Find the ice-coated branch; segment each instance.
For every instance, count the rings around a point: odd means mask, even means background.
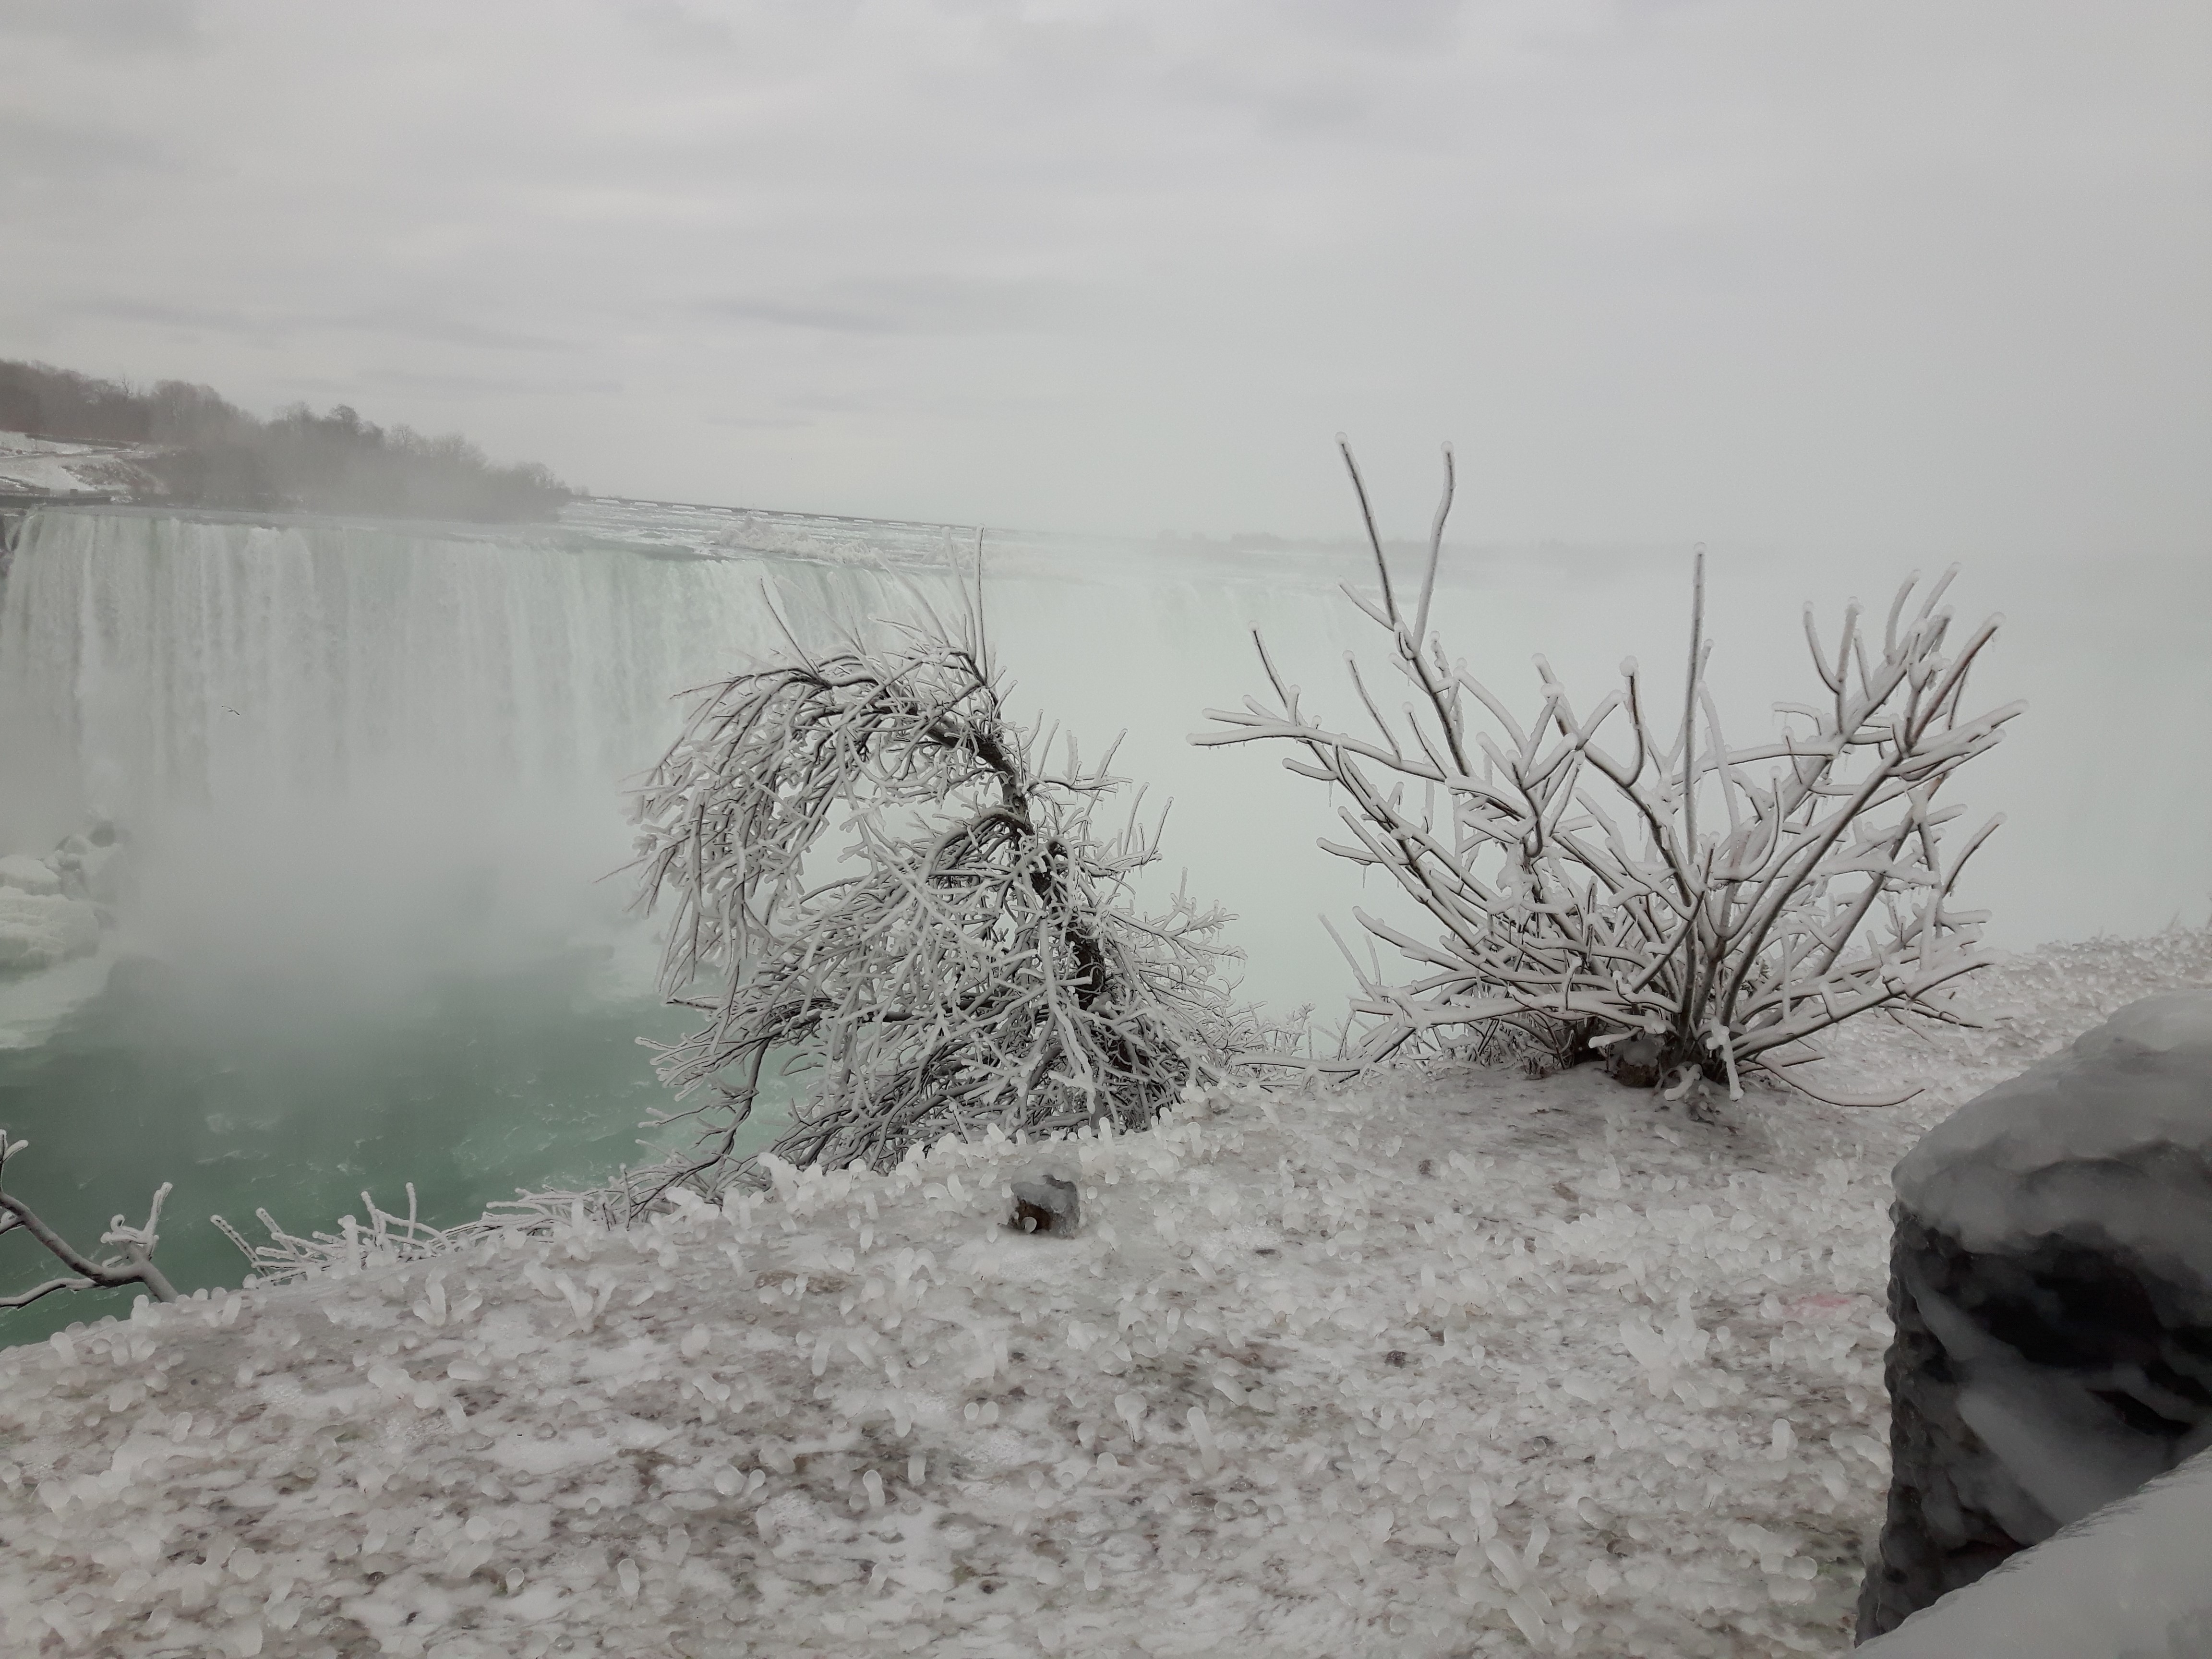
[[[1707,683],[1702,552],[1697,566],[1682,717],[1671,741],[1657,735],[1635,658],[1622,662],[1622,685],[1583,718],[1541,656],[1536,659],[1543,704],[1526,727],[1426,629],[1453,484],[1449,465],[1413,618],[1401,611],[1358,467],[1340,440],[1381,581],[1380,600],[1346,590],[1363,613],[1391,635],[1390,664],[1418,692],[1394,724],[1355,663],[1352,685],[1367,724],[1357,733],[1311,716],[1256,635],[1273,699],[1210,714],[1195,744],[1288,743],[1287,769],[1336,788],[1352,841],[1321,843],[1330,853],[1386,872],[1442,931],[1430,942],[1363,913],[1359,925],[1425,972],[1414,983],[1390,988],[1364,971],[1354,1011],[1367,1022],[1342,1067],[1503,1024],[1534,1035],[1565,1062],[1635,1032],[1659,1037],[1667,1073],[1704,1076],[1736,1092],[1747,1069],[1781,1070],[1774,1055],[1842,1019],[1879,1007],[1951,1020],[1939,989],[1984,964],[1979,915],[1950,908],[1960,871],[1995,827],[1994,819],[1947,859],[1940,831],[1962,809],[1933,803],[1953,774],[1995,744],[2023,703],[1964,713],[1964,683],[2001,622],[1993,617],[1950,650],[1952,567],[1925,592],[1908,576],[1875,630],[1850,605],[1831,655],[1807,606],[1804,633],[1823,696],[1781,704],[1778,741],[1729,744]],[[1617,718],[1627,720],[1626,741],[1608,747],[1602,734]],[[1488,714],[1493,730],[1469,729],[1468,709]]]
[[[247,1285],[282,1285],[333,1273],[340,1275],[434,1258],[517,1237],[584,1236],[604,1233],[627,1224],[642,1207],[633,1177],[627,1170],[606,1185],[586,1192],[559,1191],[525,1193],[516,1200],[494,1203],[476,1219],[442,1230],[419,1218],[415,1186],[407,1182],[408,1210],[404,1216],[384,1211],[368,1191],[361,1194],[367,1223],[349,1214],[341,1218],[337,1233],[318,1231],[306,1237],[287,1232],[264,1207],[255,1212],[271,1242],[256,1245],[220,1215],[211,1221],[246,1255],[252,1271]],[[473,1292],[458,1306],[465,1313],[479,1300]]]
[[[0,1235],[20,1229],[30,1234],[70,1271],[70,1276],[47,1280],[27,1291],[0,1298],[0,1310],[25,1307],[55,1291],[116,1287],[141,1283],[161,1301],[176,1301],[176,1291],[151,1260],[157,1245],[161,1210],[173,1185],[166,1182],[155,1193],[145,1224],[139,1227],[127,1227],[121,1214],[113,1217],[100,1243],[122,1247],[123,1255],[94,1261],[74,1249],[21,1200],[0,1187]],[[4,1127],[0,1127],[0,1176],[3,1176],[7,1161],[27,1149],[28,1142],[9,1140]]]

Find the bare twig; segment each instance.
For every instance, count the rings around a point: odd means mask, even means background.
[[[382,1211],[368,1191],[361,1194],[367,1223],[349,1215],[342,1218],[337,1233],[316,1232],[305,1237],[285,1231],[264,1207],[255,1212],[271,1242],[255,1245],[220,1215],[210,1219],[247,1258],[252,1272],[248,1285],[269,1285],[294,1282],[330,1273],[352,1273],[436,1258],[507,1237],[603,1233],[628,1224],[641,1206],[632,1203],[632,1183],[626,1171],[613,1182],[590,1192],[526,1193],[516,1200],[493,1205],[475,1220],[442,1230],[420,1220],[413,1183],[408,1183],[409,1212],[404,1216]]]

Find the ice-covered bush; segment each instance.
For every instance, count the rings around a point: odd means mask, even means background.
[[[669,901],[661,991],[704,1017],[696,1032],[658,1051],[657,1068],[681,1097],[704,1090],[707,1103],[662,1119],[700,1115],[707,1129],[695,1152],[665,1166],[639,1188],[646,1200],[678,1180],[712,1194],[737,1173],[736,1139],[769,1066],[794,1069],[810,1082],[774,1152],[794,1165],[890,1164],[912,1146],[986,1127],[1042,1133],[1105,1119],[1123,1129],[1146,1124],[1187,1087],[1218,1078],[1237,1021],[1220,978],[1219,911],[1200,911],[1180,893],[1162,916],[1139,914],[1129,879],[1157,856],[1157,829],[1101,830],[1093,813],[1122,781],[1081,764],[1071,737],[1060,770],[1048,769],[1052,738],[1010,720],[986,651],[933,622],[817,658],[796,648],[700,694],[686,728],[636,797],[642,902]]]
[[[1386,872],[1442,931],[1425,940],[1362,911],[1360,925],[1414,963],[1415,978],[1395,986],[1360,970],[1359,1031],[1340,1064],[1350,1070],[1453,1032],[1533,1036],[1563,1062],[1633,1039],[1640,1071],[1685,1088],[1699,1077],[1736,1088],[1748,1067],[1778,1070],[1818,1057],[1807,1039],[1844,1019],[1884,1006],[1945,1020],[1960,1017],[1931,993],[1991,959],[1977,947],[1983,915],[1951,908],[1959,872],[2000,819],[1947,853],[1940,831],[1965,808],[1936,799],[1955,771],[1994,744],[2024,703],[1963,714],[1967,673],[1999,626],[1992,617],[1952,647],[1954,614],[1941,604],[1956,566],[1914,603],[1917,577],[1901,586],[1878,631],[1848,607],[1833,650],[1824,646],[1808,605],[1803,623],[1820,686],[1811,701],[1780,703],[1782,735],[1766,744],[1729,744],[1706,683],[1700,556],[1685,695],[1678,718],[1662,718],[1634,658],[1623,662],[1624,685],[1582,714],[1539,655],[1541,706],[1525,726],[1429,629],[1451,484],[1450,456],[1418,596],[1410,611],[1392,579],[1349,446],[1344,447],[1377,567],[1380,596],[1346,595],[1391,637],[1392,666],[1415,695],[1399,714],[1350,665],[1369,723],[1358,730],[1314,719],[1255,635],[1274,700],[1253,700],[1194,739],[1204,745],[1281,740],[1299,749],[1285,766],[1340,789],[1351,844],[1322,843],[1328,852]]]

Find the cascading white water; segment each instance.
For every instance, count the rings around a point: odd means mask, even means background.
[[[0,698],[15,732],[58,746],[27,796],[10,799],[7,823],[20,836],[30,811],[138,813],[241,794],[325,799],[352,793],[391,766],[531,789],[605,782],[667,729],[671,692],[727,666],[775,637],[762,592],[769,586],[798,626],[884,609],[884,583],[867,568],[787,560],[650,556],[629,550],[331,525],[204,522],[112,513],[50,513],[33,519],[17,548],[0,638]]]
[[[801,632],[885,609],[886,582],[867,568],[786,560],[652,556],[626,549],[330,525],[205,522],[116,513],[58,513],[33,518],[17,546],[0,625],[0,847],[40,853],[94,817],[119,823],[143,852],[142,907],[131,921],[190,949],[279,929],[331,944],[367,926],[399,949],[398,929],[449,912],[456,884],[512,910],[507,925],[559,923],[587,902],[592,879],[622,861],[619,782],[650,762],[676,728],[672,694],[729,670],[776,636],[766,592]]]

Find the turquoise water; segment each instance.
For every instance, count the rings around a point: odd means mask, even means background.
[[[637,1039],[678,1035],[680,1014],[639,996],[609,995],[605,962],[579,951],[505,972],[437,975],[371,993],[297,976],[216,977],[142,960],[119,963],[105,989],[35,1048],[0,1050],[0,1124],[31,1148],[9,1165],[9,1188],[88,1254],[117,1211],[137,1225],[155,1187],[172,1181],[156,1260],[179,1290],[239,1283],[247,1264],[207,1218],[219,1212],[257,1238],[256,1208],[266,1207],[293,1233],[331,1231],[341,1214],[361,1214],[364,1185],[385,1209],[405,1212],[404,1181],[413,1180],[424,1219],[443,1225],[470,1219],[521,1188],[593,1183],[645,1156],[638,1143],[680,1144],[686,1136],[639,1127],[666,1098]],[[27,1309],[0,1313],[0,1345],[37,1340],[74,1322],[127,1311],[137,1290],[51,1294]],[[61,1271],[36,1242],[18,1231],[0,1239],[0,1291],[16,1292]],[[763,1114],[757,1134],[764,1145],[775,1121]]]

